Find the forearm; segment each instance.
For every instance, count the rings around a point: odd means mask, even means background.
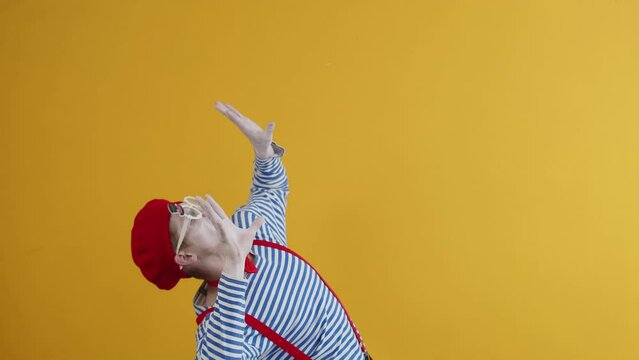
[[[214,311],[206,316],[200,326],[204,327],[202,332],[203,336],[200,340],[203,344],[198,344],[197,358],[208,359],[213,355],[215,359],[242,359],[244,350],[243,346],[245,341],[244,336],[246,325],[245,319],[246,301],[246,293],[248,285],[248,279],[237,279],[228,274],[224,271],[218,285],[218,293],[214,305]]]
[[[287,203],[287,197],[290,192],[286,170],[281,159],[285,149],[274,142],[272,146],[275,155],[268,159],[255,158],[252,184],[246,204],[236,208],[231,217],[234,224],[247,229],[257,216],[263,216],[266,220],[266,224],[262,226],[258,232],[259,238],[277,242],[286,246],[286,229],[285,218]]]

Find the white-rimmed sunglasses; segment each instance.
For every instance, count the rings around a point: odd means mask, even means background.
[[[175,253],[178,253],[184,239],[185,234],[189,224],[190,224],[191,220],[201,219],[203,217],[203,213],[201,207],[196,202],[197,200],[192,196],[185,196],[184,201],[178,204],[169,203],[167,205],[169,212],[185,218],[180,233],[178,242],[176,248]]]

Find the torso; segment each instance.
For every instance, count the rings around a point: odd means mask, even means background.
[[[259,271],[251,276],[251,280],[245,294],[245,314],[249,314],[259,320],[272,329],[277,329],[277,333],[286,339],[294,339],[293,344],[309,355],[322,353],[328,358],[343,359],[356,352],[360,345],[349,323],[349,319],[339,303],[337,297],[332,295],[328,286],[324,284],[319,275],[304,260],[285,252],[265,246],[256,246],[254,249],[258,262],[254,261]],[[261,342],[258,330],[248,325],[245,330],[246,341],[259,348],[260,353],[265,354],[265,358],[284,358],[287,352],[270,342]],[[199,316],[208,307],[215,306],[218,293],[218,289],[203,281],[197,301],[206,302],[208,306],[199,305],[195,312]],[[212,336],[210,329],[199,326],[197,336],[197,344],[202,344]],[[220,316],[231,316],[228,310],[215,309]],[[229,334],[231,340],[242,342],[242,338]],[[304,339],[321,339],[314,342]],[[305,336],[296,336],[303,332]]]

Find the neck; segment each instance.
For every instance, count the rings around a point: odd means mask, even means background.
[[[255,255],[254,255],[251,253],[249,253],[247,257],[253,262],[255,262]],[[206,279],[205,281],[209,282],[214,281],[219,281],[219,278],[215,279]]]

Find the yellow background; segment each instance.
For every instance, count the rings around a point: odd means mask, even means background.
[[[2,160],[1,359],[193,359],[196,327],[191,299],[200,281],[187,279],[170,292],[158,290],[144,279],[130,256],[130,231],[136,212],[152,197],[180,200],[183,196],[210,193],[229,213],[248,199],[254,151],[240,132],[212,106],[215,99],[230,103],[262,126],[275,120],[275,140],[288,151],[283,158],[289,177],[288,237],[290,247],[309,259],[341,297],[375,359],[580,359],[639,359],[638,163],[639,3],[634,1],[203,1],[0,1],[0,104]]]

